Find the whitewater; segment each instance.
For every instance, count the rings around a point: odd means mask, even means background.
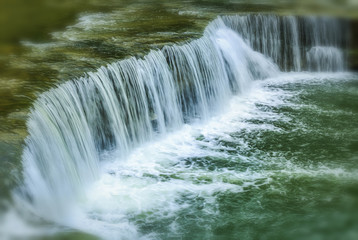
[[[153,50],[142,59],[130,58],[110,64],[80,78],[69,81],[41,94],[33,105],[27,124],[29,135],[22,155],[24,183],[14,194],[17,204],[32,214],[65,227],[74,228],[107,239],[155,239],[162,238],[160,231],[144,228],[160,220],[169,223],[165,228],[173,236],[180,236],[185,224],[176,222],[176,218],[185,212],[193,217],[192,221],[208,226],[207,221],[221,213],[215,199],[223,192],[239,193],[251,188],[269,184],[275,171],[258,169],[254,166],[271,165],[280,165],[290,172],[301,172],[300,167],[286,161],[267,162],[257,156],[244,154],[251,148],[244,138],[234,138],[233,134],[243,129],[248,132],[259,129],[282,131],[273,124],[253,124],[251,119],[268,121],[278,120],[288,122],[292,120],[277,113],[260,108],[259,104],[275,108],[289,103],[285,100],[295,97],[291,93],[269,85],[273,84],[300,81],[316,81],[333,77],[350,78],[348,73],[328,73],[346,71],[345,55],[347,27],[346,22],[331,18],[317,17],[282,17],[270,15],[220,16],[208,25],[202,38],[180,45],[167,46],[160,50]],[[334,176],[336,172],[322,168],[306,174],[314,174],[326,171]],[[195,211],[199,208],[201,213],[196,216]]]

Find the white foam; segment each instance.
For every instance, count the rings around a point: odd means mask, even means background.
[[[266,56],[253,50],[239,34],[225,25],[221,18],[209,26],[202,38],[183,45],[168,46],[159,51],[152,51],[142,59],[132,58],[111,64],[76,80],[67,82],[41,95],[35,103],[28,121],[29,135],[23,155],[25,195],[31,199],[30,204],[35,212],[49,220],[98,235],[108,239],[137,238],[150,238],[141,235],[136,216],[141,216],[146,220],[152,216],[159,218],[174,217],[181,210],[190,208],[191,203],[182,196],[200,196],[207,205],[203,210],[215,214],[216,193],[245,191],[246,187],[255,187],[270,183],[273,171],[252,169],[248,167],[242,170],[218,165],[213,167],[205,159],[220,159],[224,161],[232,161],[234,165],[244,161],[259,165],[269,164],[256,157],[232,156],[228,153],[239,147],[250,149],[244,140],[233,138],[232,134],[241,131],[261,130],[282,131],[269,122],[277,120],[290,122],[290,118],[269,110],[261,109],[259,105],[275,107],[285,104],[292,94],[281,89],[269,87],[273,85],[312,79],[311,75],[279,74],[278,67]],[[84,16],[61,37],[67,40],[79,40],[83,35],[77,35],[76,27],[90,32],[100,26],[111,26],[114,22],[106,22],[106,16],[96,14]],[[298,49],[297,20],[291,17],[285,20],[292,32]],[[224,146],[223,141],[236,143],[237,147]],[[251,120],[262,120],[263,124],[254,124]],[[252,81],[272,77],[261,83]],[[293,56],[300,57],[300,52],[293,51]],[[301,69],[295,58],[295,69]],[[319,79],[323,75],[313,75]],[[282,49],[276,49],[276,55]]]
[[[88,199],[83,202],[83,208],[87,212],[89,219],[97,219],[96,224],[92,225],[89,231],[109,239],[131,236],[142,237],[136,228],[136,223],[129,216],[145,215],[149,218],[153,213],[157,219],[173,217],[181,210],[190,208],[190,202],[179,201],[183,195],[190,196],[199,196],[205,200],[207,208],[203,211],[212,211],[212,215],[218,214],[212,208],[216,200],[216,193],[223,193],[227,191],[239,193],[250,187],[255,187],[272,183],[272,177],[278,174],[297,176],[326,176],[350,178],[356,176],[356,173],[348,173],[342,169],[332,169],[323,165],[318,167],[304,167],[296,165],[286,159],[271,159],[275,162],[264,162],[259,159],[242,157],[242,161],[253,162],[258,165],[275,164],[281,166],[276,170],[256,170],[248,168],[244,171],[220,168],[211,171],[194,165],[186,164],[185,159],[212,157],[222,158],[226,161],[231,161],[230,155],[224,151],[230,148],[218,144],[218,140],[235,141],[229,134],[245,129],[246,131],[264,129],[272,131],[281,131],[270,124],[249,124],[248,120],[253,119],[274,120],[280,119],[286,121],[291,120],[274,113],[261,110],[255,106],[259,103],[276,107],[285,104],[289,104],[288,100],[293,96],[288,92],[268,87],[273,79],[260,82],[255,82],[253,88],[243,96],[234,97],[230,102],[224,112],[203,123],[183,126],[180,130],[142,145],[134,150],[128,157],[122,158],[115,152],[109,152],[101,157],[105,160],[101,167],[102,171],[101,179],[88,191]],[[276,80],[282,83],[289,79],[300,79],[295,73],[282,75]],[[121,233],[117,230],[126,228],[133,230]],[[321,74],[311,77],[313,79],[326,76]],[[306,74],[300,74],[301,78],[310,78]],[[243,141],[237,144],[245,148]]]
[[[115,151],[103,155],[102,174],[101,178],[88,192],[88,199],[82,203],[90,219],[97,219],[96,224],[90,225],[89,230],[106,238],[111,239],[119,234],[118,229],[133,229],[129,232],[124,232],[122,236],[138,234],[134,223],[128,222],[128,216],[132,216],[154,212],[157,218],[173,216],[179,211],[188,207],[188,203],[178,201],[182,195],[199,196],[209,203],[215,202],[215,193],[228,191],[233,192],[242,192],[245,187],[266,184],[271,181],[270,173],[264,172],[256,172],[249,169],[242,172],[225,168],[209,171],[185,163],[185,159],[193,158],[214,157],[227,159],[223,161],[230,161],[229,155],[225,151],[226,147],[218,145],[216,139],[225,139],[233,142],[229,134],[241,129],[260,128],[274,129],[269,125],[257,125],[245,123],[245,120],[258,117],[275,118],[274,114],[258,111],[254,104],[259,102],[274,105],[282,104],[280,95],[260,87],[260,83],[255,83],[255,88],[244,96],[233,98],[224,113],[202,124],[185,125],[180,130],[138,147],[128,157],[123,158]],[[113,226],[107,230],[108,225]],[[241,180],[242,184],[236,184]],[[260,184],[255,182],[261,180]]]

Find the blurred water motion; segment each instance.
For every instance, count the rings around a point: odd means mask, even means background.
[[[98,183],[97,192],[91,195],[91,207],[107,212],[102,200],[118,210],[119,222],[125,218],[131,231],[159,239],[168,239],[185,236],[228,238],[235,236],[269,239],[280,237],[318,239],[324,237],[355,239],[357,235],[357,154],[358,146],[356,140],[358,136],[355,120],[357,116],[357,75],[322,74],[287,75],[260,85],[250,95],[233,102],[232,114],[225,115],[206,125],[192,126],[182,129],[182,135],[169,134],[167,142],[154,142],[135,150],[128,159],[135,163],[125,162],[125,170],[114,164],[108,166],[110,174]],[[170,1],[160,0],[147,1],[85,0],[0,0],[0,240],[3,233],[19,226],[19,239],[28,239],[29,235],[36,239],[50,238],[91,239],[95,237],[65,228],[53,235],[53,223],[40,222],[40,234],[13,210],[13,192],[23,181],[22,153],[24,148],[24,140],[28,133],[25,124],[31,106],[40,94],[59,84],[81,76],[102,66],[133,56],[139,58],[154,50],[176,43],[180,44],[202,37],[205,27],[219,15],[228,15],[256,13],[283,16],[328,16],[347,21],[350,33],[349,48],[341,50],[330,46],[315,46],[308,50],[307,60],[303,55],[289,62],[280,54],[270,56],[289,70],[297,70],[306,60],[313,70],[342,70],[347,56],[348,69],[358,70],[358,0],[255,1],[209,0]],[[161,192],[173,211],[161,212],[153,195],[153,191]],[[117,203],[140,193],[140,186],[146,186],[148,190],[141,198],[126,202],[129,206],[122,211]],[[92,219],[108,218],[93,210]],[[134,202],[149,211],[137,212]],[[158,117],[154,114],[149,114],[150,124]],[[113,159],[118,157],[115,152],[104,156]],[[215,191],[217,183],[226,191]],[[290,46],[298,43],[287,37]],[[181,186],[189,185],[190,191],[184,191]],[[241,188],[241,194],[233,191],[235,187]],[[296,25],[294,21],[286,25],[292,28]],[[168,221],[173,222],[169,228],[164,227]],[[120,191],[122,195],[113,194],[114,190]]]

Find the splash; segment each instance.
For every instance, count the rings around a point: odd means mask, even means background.
[[[24,177],[24,185],[20,193],[21,197],[35,213],[49,220],[66,225],[75,226],[73,218],[78,210],[76,206],[81,202],[91,201],[91,220],[88,225],[95,224],[93,220],[105,222],[107,227],[114,228],[113,222],[124,221],[125,216],[120,214],[103,220],[103,215],[95,213],[99,199],[87,191],[103,192],[100,198],[102,205],[113,190],[113,186],[107,191],[103,183],[111,170],[104,168],[102,162],[111,162],[128,167],[128,176],[132,175],[130,163],[134,153],[148,144],[178,133],[189,126],[209,121],[212,117],[225,110],[233,96],[248,93],[254,81],[278,76],[281,71],[296,71],[307,70],[330,71],[342,70],[345,66],[340,64],[343,59],[340,48],[346,43],[334,33],[344,23],[331,19],[319,18],[283,17],[260,15],[240,16],[220,17],[208,25],[202,38],[183,45],[166,46],[162,50],[152,51],[142,59],[131,58],[110,64],[80,78],[60,85],[40,95],[33,107],[27,124],[29,133],[23,155]],[[184,178],[170,185],[151,187],[144,191],[148,205],[157,205],[156,201],[148,201],[152,193],[186,184]],[[131,191],[132,185],[145,184],[140,180],[136,182],[127,182],[122,179],[115,181],[120,188],[117,193]],[[205,186],[190,185],[186,186],[208,194],[224,186],[214,184]],[[128,236],[137,237],[136,229],[127,224],[123,229],[129,229]],[[320,51],[327,46],[335,46],[329,55],[326,51]],[[156,155],[149,149],[138,154]],[[132,195],[144,194],[133,190]],[[108,203],[112,207],[115,200],[111,199]],[[116,238],[117,234],[106,237]],[[180,143],[180,137],[174,139]],[[233,186],[225,185],[229,190]]]

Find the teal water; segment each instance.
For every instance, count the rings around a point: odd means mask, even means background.
[[[129,55],[142,56],[151,49],[156,49],[171,43],[199,38],[208,21],[212,19],[221,12],[232,13],[251,11],[268,11],[283,14],[292,12],[291,8],[275,8],[270,4],[258,6],[245,3],[231,4],[189,1],[190,11],[185,11],[184,6],[176,3],[162,5],[148,9],[146,5],[132,4],[123,9],[118,7],[112,12],[106,8],[99,14],[85,13],[80,16],[75,24],[53,34],[50,43],[22,42],[22,48],[28,49],[18,56],[12,54],[9,72],[3,75],[3,87],[1,120],[0,221],[0,239],[225,239],[357,239],[358,235],[358,125],[358,76],[354,73],[283,73],[275,77],[253,82],[245,92],[234,97],[204,121],[194,121],[164,135],[137,146],[124,158],[114,149],[110,149],[101,153],[100,178],[86,190],[86,197],[81,198],[77,206],[68,210],[71,216],[66,223],[56,223],[36,213],[29,213],[27,207],[16,201],[18,187],[22,185],[22,171],[27,168],[21,164],[21,155],[25,147],[22,141],[28,134],[25,125],[29,106],[37,96],[33,92],[43,92],[51,87],[55,81],[49,78],[68,80],[87,71]],[[134,12],[139,15],[134,21],[123,21]],[[26,70],[35,80],[31,80],[16,69]],[[140,23],[140,16],[147,16],[148,23]],[[152,24],[152,19],[159,19],[161,26]]]
[[[204,124],[188,126],[168,136],[138,148],[123,162],[112,161],[116,153],[109,153],[103,158],[108,160],[103,166],[103,176],[83,205],[88,209],[92,219],[88,224],[100,224],[109,220],[113,223],[100,228],[106,238],[133,239],[318,239],[356,239],[358,235],[358,207],[357,128],[355,123],[358,113],[356,102],[358,98],[358,76],[353,74],[299,73],[288,73],[276,78],[255,82],[248,93],[234,98],[223,112]],[[84,235],[70,229],[41,223],[34,232],[27,230],[29,235],[20,239],[67,239],[93,239],[88,235]]]
[[[185,206],[173,216],[157,216],[158,213],[149,211],[143,214],[133,216],[132,221],[139,225],[141,232],[149,234],[153,232],[158,233],[154,238],[165,239],[356,239],[358,235],[358,210],[357,127],[354,123],[358,113],[356,104],[358,93],[357,76],[321,75],[304,74],[293,77],[287,76],[277,80],[262,82],[264,94],[272,94],[271,98],[252,103],[243,115],[236,116],[219,136],[211,132],[216,130],[208,129],[198,136],[195,143],[205,149],[210,141],[210,149],[217,153],[212,156],[193,156],[180,158],[180,171],[165,175],[158,182],[174,179],[188,180],[195,185],[202,186],[220,184],[216,187],[209,193],[204,189],[193,194],[190,190],[181,193],[175,203]],[[252,100],[248,99],[239,99],[240,103]]]
[[[255,104],[258,110],[279,115],[273,119],[252,118],[247,120],[251,124],[257,125],[270,124],[274,129],[257,129],[250,131],[243,129],[230,135],[230,141],[218,139],[220,145],[235,149],[229,154],[238,154],[247,158],[256,160],[248,163],[236,158],[228,162],[207,160],[207,168],[221,166],[239,171],[251,170],[255,172],[267,174],[270,180],[260,179],[252,186],[244,188],[244,192],[236,193],[218,193],[217,208],[221,215],[210,226],[214,233],[214,238],[221,239],[353,239],[357,238],[357,164],[357,127],[354,123],[357,118],[357,107],[355,103],[357,96],[357,80],[353,78],[345,81],[329,76],[318,81],[314,78],[308,81],[288,82],[282,84],[270,83],[266,86],[272,91],[277,91],[288,95],[283,104],[276,106],[264,103]],[[235,144],[244,139],[243,145]]]

